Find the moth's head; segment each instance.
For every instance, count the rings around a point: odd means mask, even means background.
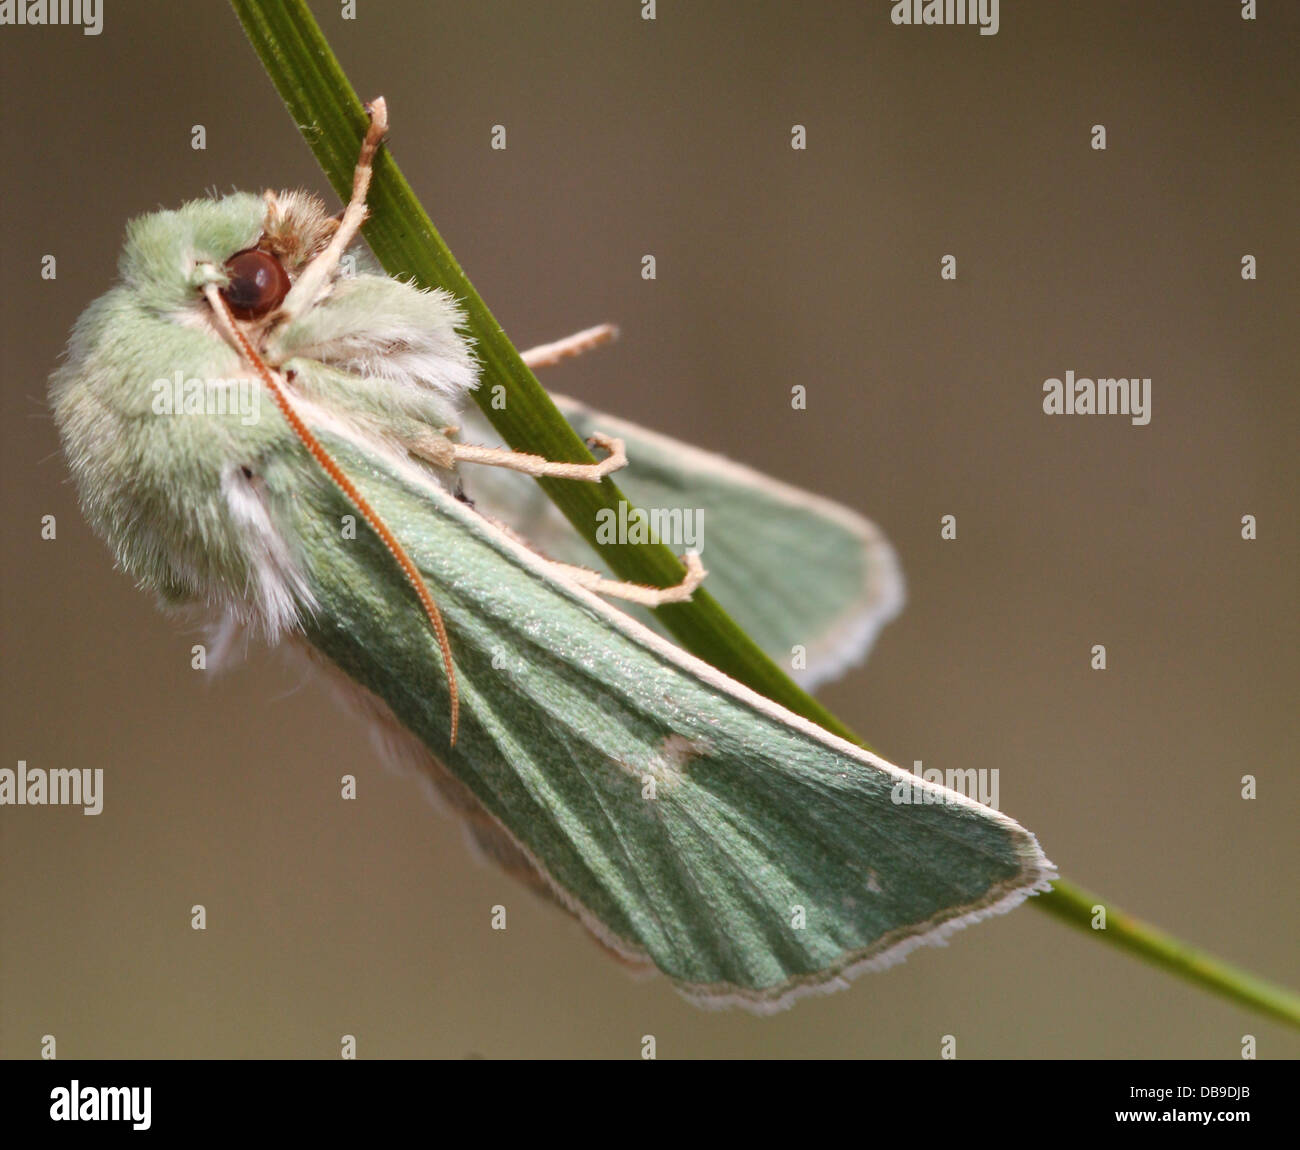
[[[326,246],[339,225],[320,200],[305,192],[291,191],[258,195],[238,193],[218,199],[192,201],[175,210],[154,213],[131,220],[119,266],[124,282],[146,306],[165,313],[208,310],[200,290],[217,268],[222,295],[238,319],[257,320],[273,314],[303,267]]]

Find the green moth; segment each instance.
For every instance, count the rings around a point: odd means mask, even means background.
[[[120,263],[121,280],[76,322],[66,363],[51,378],[52,407],[85,513],[126,571],[168,605],[199,608],[216,626],[215,659],[246,632],[300,651],[337,683],[341,698],[370,722],[389,758],[414,768],[459,816],[482,852],[576,915],[604,945],[631,963],[655,966],[698,1003],[772,1010],[811,990],[832,988],[1047,888],[1055,873],[1031,834],[1003,814],[891,765],[770,702],[682,651],[601,596],[624,599],[635,612],[689,596],[706,571],[691,552],[683,584],[663,590],[624,585],[586,568],[529,475],[593,481],[618,468],[638,503],[703,511],[708,530],[711,586],[769,652],[806,645],[809,680],[831,675],[859,657],[902,602],[901,580],[889,544],[859,516],[726,461],[567,403],[565,412],[606,456],[596,465],[557,463],[473,443],[460,409],[478,375],[454,299],[378,274],[342,275],[340,261],[363,221],[371,160],[387,126],[383,102],[376,101],[347,210],[336,218],[307,193],[236,194],[134,219]],[[597,331],[528,354],[540,366],[600,339]]]

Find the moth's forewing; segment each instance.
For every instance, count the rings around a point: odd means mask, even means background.
[[[326,483],[306,483],[295,469],[270,470],[265,478],[272,497],[289,511],[307,554],[307,576],[320,608],[306,624],[316,650],[384,704],[514,840],[551,889],[609,946],[632,957],[646,957],[696,1000],[766,1009],[864,968],[884,964],[977,918],[1013,908],[1053,874],[1033,836],[1010,819],[942,788],[926,787],[936,802],[897,804],[894,784],[918,781],[748,691],[580,589],[412,466],[332,436],[329,447],[415,558],[446,617],[456,661],[462,713],[459,741],[449,749],[447,679],[416,600],[378,541],[365,532],[345,541],[337,528],[349,505]]]
[[[573,400],[554,398],[580,436],[602,430],[626,440],[630,465],[613,477],[631,503],[651,516],[645,524],[662,528],[662,541],[680,553],[695,544],[708,571],[707,589],[748,635],[806,687],[814,687],[865,659],[880,629],[901,611],[905,585],[896,555],[881,531],[872,523],[839,504],[776,481],[740,464],[590,409]],[[551,558],[586,566],[600,566],[599,558],[533,482],[515,473],[471,471],[464,476],[467,491],[486,513],[511,527]],[[626,535],[647,530],[630,517],[610,518],[603,526]],[[464,421],[466,438],[492,436],[484,421],[470,414]],[[651,612],[636,611],[639,620],[660,629]]]

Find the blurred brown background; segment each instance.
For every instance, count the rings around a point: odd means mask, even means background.
[[[619,345],[545,376],[552,387],[834,497],[876,519],[898,546],[909,580],[909,607],[863,668],[823,692],[832,708],[896,762],[1001,769],[1001,807],[1034,831],[1064,875],[1266,977],[1298,984],[1295,453],[1297,94],[1294,75],[1300,11],[1275,2],[1244,23],[1237,2],[1002,4],[1000,32],[891,26],[888,3],[660,3],[652,24],[634,0],[579,3],[361,1],[351,23],[332,2],[313,6],[360,94],[388,96],[394,154],[463,265],[520,347],[605,319],[622,325]],[[638,1056],[641,1035],[656,1034],[660,1056],[935,1056],[946,1033],[964,1057],[1237,1057],[1243,1033],[1257,1035],[1261,1057],[1300,1055],[1297,1032],[1209,996],[1027,908],[773,1019],[697,1012],[659,979],[633,983],[568,920],[469,858],[458,831],[372,756],[365,733],[271,653],[216,681],[188,669],[194,633],[157,613],[81,521],[45,404],[45,381],[80,310],[110,284],[126,219],[208,191],[326,184],[225,4],[107,1],[100,37],[71,28],[0,28],[3,71],[4,765],[105,768],[105,813],[94,819],[65,808],[0,809],[0,1056],[32,1058],[52,1033],[61,1056],[338,1056],[340,1034],[358,1035],[360,1056]],[[1153,377],[1153,421],[1045,417],[1041,381],[1066,372]],[[360,800],[338,801],[339,776],[358,775]],[[510,907],[508,932],[487,929],[496,902]],[[958,541],[939,540],[941,515],[958,516]],[[1109,670],[1089,670],[1092,644],[1107,645]],[[1241,515],[1258,516],[1259,540],[1241,541]],[[808,385],[808,411],[790,410],[794,382]],[[945,252],[959,258],[956,283],[938,277]],[[189,929],[193,903],[208,907],[207,932]],[[1239,278],[1245,253],[1259,258],[1258,282]],[[1258,801],[1238,797],[1245,773],[1258,776]],[[807,125],[808,150],[790,149],[792,124]],[[657,256],[658,280],[640,279],[642,254]],[[57,541],[40,540],[43,514],[57,515]],[[508,127],[508,150],[489,149],[495,123]],[[1108,128],[1108,150],[1089,148],[1094,123]],[[39,278],[45,253],[57,255],[57,281]],[[207,150],[191,150],[191,125],[206,126]]]

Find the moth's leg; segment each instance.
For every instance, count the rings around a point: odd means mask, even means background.
[[[697,553],[692,551],[681,557],[687,574],[679,584],[666,588],[660,588],[608,579],[589,569],[547,559],[546,562],[566,579],[598,594],[648,607],[656,607],[664,604],[688,601],[707,574]]]
[[[623,440],[599,433],[592,433],[587,442],[608,452],[607,457],[595,464],[587,464],[550,461],[540,456],[513,451],[509,449],[450,443],[453,462],[469,462],[501,467],[522,472],[535,478],[560,478],[596,482],[609,474],[626,466],[628,461]]]
[[[354,176],[352,194],[338,227],[329,243],[301,273],[282,303],[279,314],[291,322],[315,304],[324,293],[337,268],[340,258],[355,238],[366,216],[366,197],[372,173],[373,158],[388,129],[388,123],[385,100],[379,96],[368,107],[370,124],[363,141]]]
[[[531,369],[552,366],[567,358],[574,357],[614,340],[618,334],[618,329],[612,324],[602,324],[578,332],[555,342],[536,346],[520,353],[525,364]]]
[[[457,429],[450,428],[439,431],[426,428],[408,437],[400,437],[407,450],[416,456],[444,470],[451,470],[455,465],[455,446],[446,436]]]

